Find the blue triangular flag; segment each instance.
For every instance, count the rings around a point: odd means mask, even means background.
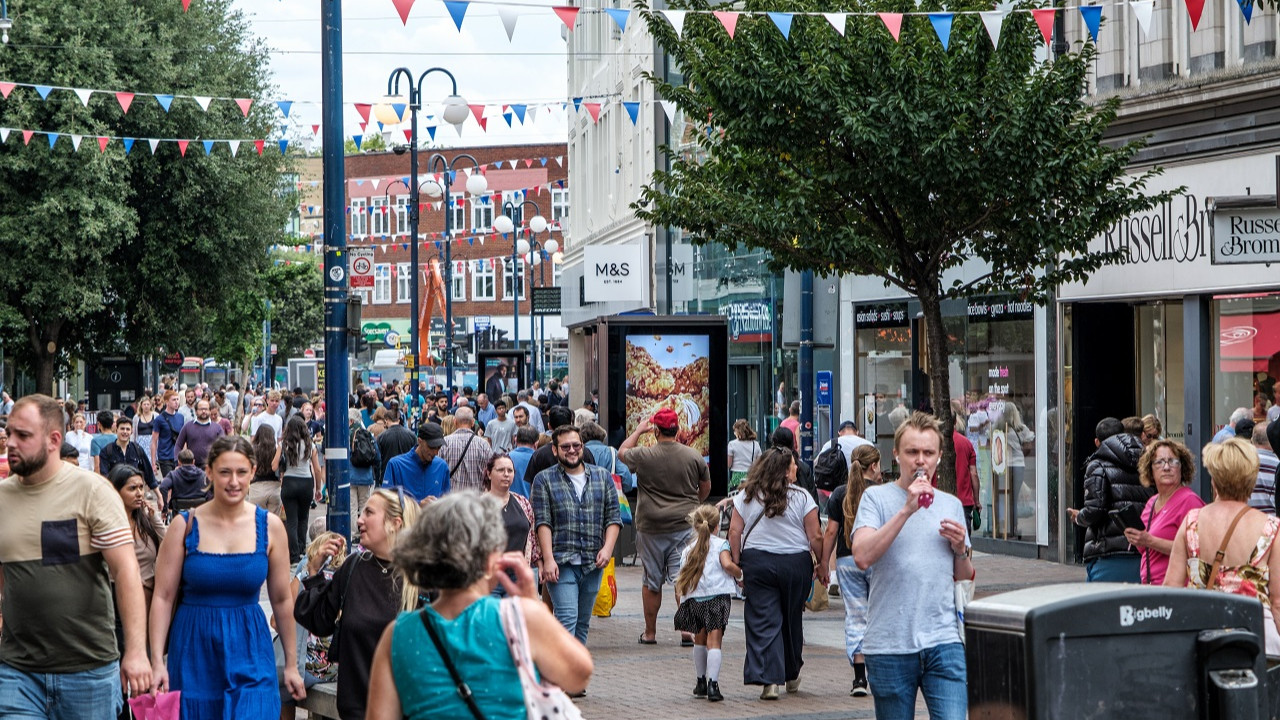
[[[457,176],[457,171],[452,169],[449,173],[449,181],[450,185],[456,184]]]
[[[53,88],[49,86],[40,85],[36,85],[35,88],[39,95],[41,96],[42,100],[47,98]]]
[[[205,149],[206,155],[210,155],[215,141],[209,140],[203,140],[202,143]]]
[[[928,17],[935,31],[945,50],[949,49],[949,39],[954,17],[954,13],[930,13]]]
[[[637,122],[640,102],[624,102],[622,103],[630,118],[634,126]]]
[[[154,96],[166,112],[168,112],[175,96],[172,95],[162,95],[158,94]]]
[[[436,132],[436,126],[428,126],[426,129],[432,141],[434,141],[435,136]]]
[[[411,187],[410,182],[410,178],[407,176],[402,176],[400,179],[403,184],[407,187]]]
[[[287,139],[283,139],[278,142],[279,146],[280,152],[283,156],[286,153],[289,142]]]
[[[1079,11],[1090,33],[1092,40],[1097,43],[1102,11],[1102,6],[1080,6]]]
[[[1253,0],[1237,0],[1238,3],[1243,14],[1247,25],[1250,25],[1253,7]]]
[[[469,3],[461,0],[444,0],[444,3],[458,30],[460,31]]]
[[[573,97],[573,103],[575,112],[580,112],[580,108],[583,98],[581,97]]]
[[[527,105],[525,104],[512,104],[510,107],[519,121],[523,124],[525,120]]]
[[[782,33],[784,37],[789,39],[789,34],[793,19],[793,14],[789,13],[784,13],[770,12],[766,13]]]
[[[509,112],[503,113],[502,117],[510,128],[512,126],[513,114]]]
[[[540,160],[541,165],[544,167],[547,165],[548,159],[547,157],[541,157]]]
[[[54,147],[57,141],[60,136],[59,133],[47,133],[47,137],[49,144],[50,148]]]
[[[122,141],[127,155],[129,154],[134,143],[136,139],[130,138],[123,138]]]
[[[357,179],[355,182],[358,187],[363,186],[363,185],[365,181],[362,179]]]
[[[392,103],[391,107],[395,113],[398,118],[403,118],[405,114],[405,110],[407,109],[407,104],[403,103]]]
[[[290,113],[293,102],[285,100],[287,101],[277,101],[276,104],[281,111],[284,117],[288,118]]]
[[[630,10],[626,9],[610,8],[604,8],[605,12],[615,21],[621,31],[625,31],[630,14]]]
[[[384,130],[384,126],[382,122],[378,121],[376,121],[376,122],[379,132],[381,132]]]

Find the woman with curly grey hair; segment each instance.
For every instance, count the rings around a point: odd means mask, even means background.
[[[529,652],[540,676],[571,693],[583,691],[594,668],[588,650],[566,631],[539,600],[532,572],[522,553],[502,553],[508,542],[498,499],[472,491],[458,491],[426,505],[414,527],[393,552],[393,562],[415,585],[440,591],[436,602],[419,612],[404,613],[384,632],[375,654],[367,705],[370,720],[391,720],[473,716],[445,665],[449,661],[470,688],[479,713],[490,720],[524,720],[527,712],[521,683],[500,614],[501,602],[515,603],[527,626]],[[512,597],[501,601],[490,594],[497,583]]]

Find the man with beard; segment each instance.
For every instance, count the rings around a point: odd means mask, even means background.
[[[547,583],[555,617],[585,646],[596,595],[599,589],[602,570],[612,556],[621,525],[617,492],[607,469],[583,463],[582,456],[584,448],[578,428],[565,424],[553,430],[551,444],[558,464],[537,474],[532,485],[531,496],[536,522],[536,532],[543,554],[542,579]]]
[[[179,398],[176,392],[169,390],[164,393],[164,408],[157,414],[154,422],[152,440],[152,456],[155,460],[155,469],[162,479],[177,466],[176,449],[176,441],[185,423],[185,418],[179,412]]]
[[[176,450],[190,449],[194,456],[196,466],[205,469],[209,450],[213,442],[224,435],[223,428],[218,424],[211,421],[210,405],[208,400],[202,399],[196,403],[196,418],[194,422],[184,425],[176,441]]]
[[[522,390],[517,393],[517,406],[525,408],[528,415],[528,422],[541,433],[546,433],[547,429],[544,424],[541,410],[536,406],[530,402],[531,398],[531,393],[527,390]],[[553,424],[552,428],[557,427]]]
[[[116,716],[126,696],[150,691],[151,673],[145,645],[146,624],[144,595],[129,522],[117,492],[99,476],[59,460],[62,439],[62,408],[58,401],[42,394],[20,398],[8,420],[7,451],[12,474],[0,482],[0,580],[4,621],[0,653],[0,717],[89,719]],[[113,579],[124,632],[123,661],[115,639],[116,616],[109,577]]]
[[[535,476],[544,470],[553,466],[557,463],[557,458],[549,442],[536,449],[530,459],[523,478],[528,485],[532,486]],[[557,406],[549,409],[548,417],[553,429],[563,426],[573,426],[573,413],[566,408]],[[592,452],[584,447],[580,454],[583,462],[593,465],[597,464],[597,460]],[[523,406],[517,406],[516,411],[520,411]]]
[[[149,488],[154,488],[158,485],[151,466],[143,450],[133,439],[133,420],[122,416],[115,421],[116,441],[102,450],[99,456],[99,470],[101,475],[108,476],[114,467],[121,464],[132,465],[140,470],[143,479]]]
[[[192,422],[195,418],[195,409],[197,398],[197,391],[193,388],[187,388],[184,392],[184,402],[178,410],[183,416],[186,422]]]

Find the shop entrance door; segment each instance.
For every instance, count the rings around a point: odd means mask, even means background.
[[[729,411],[727,419],[731,427],[737,419],[745,418],[756,431],[763,447],[768,430],[761,400],[762,394],[760,383],[763,362],[760,358],[735,359],[731,361],[728,386],[729,404]]]

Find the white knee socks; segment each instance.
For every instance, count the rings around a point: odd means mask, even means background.
[[[718,682],[718,677],[722,662],[722,649],[712,649],[707,651],[706,655],[707,677],[708,681],[713,681]]]
[[[697,677],[706,677],[708,666],[708,651],[706,645],[695,645],[693,649],[693,660]]]

